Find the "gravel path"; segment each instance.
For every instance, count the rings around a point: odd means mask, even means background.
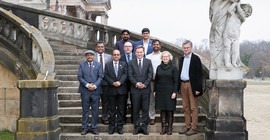
[[[249,85],[245,88],[244,93],[244,115],[247,121],[247,127],[249,138],[249,140],[270,140],[270,85]]]

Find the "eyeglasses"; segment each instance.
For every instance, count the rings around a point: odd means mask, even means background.
[[[126,47],[133,47],[131,46],[123,46]]]
[[[113,56],[120,56],[120,54],[113,54]]]
[[[183,47],[183,49],[190,49],[192,47]]]

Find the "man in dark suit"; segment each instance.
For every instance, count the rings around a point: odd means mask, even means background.
[[[133,47],[135,44],[135,42],[131,40],[130,39],[130,34],[129,30],[124,29],[123,31],[122,29],[121,36],[121,40],[115,43],[115,49],[118,49],[120,52],[122,56],[124,53],[124,45],[126,42],[130,42],[132,45]]]
[[[108,99],[107,94],[108,83],[103,79],[101,83],[102,87],[103,94],[101,95],[102,107],[102,123],[106,125],[108,125],[108,116],[109,112],[108,107],[109,109],[109,103]],[[105,64],[110,61],[111,61],[111,56],[108,54],[103,53],[105,52],[105,50],[104,43],[101,41],[97,41],[96,46],[96,50],[97,52],[95,56],[95,61],[96,61],[102,64],[102,70],[103,74],[105,70]]]
[[[126,42],[124,45],[124,54],[121,55],[120,61],[123,61],[127,63],[128,66],[128,63],[131,61],[129,60],[135,59],[137,58],[135,54],[132,53],[133,48],[133,44],[129,42]],[[132,115],[132,102],[130,92],[130,86],[131,84],[129,80],[127,80],[127,91],[128,93],[126,97],[127,97],[126,101],[126,105],[130,110],[131,108],[131,122],[133,122]],[[125,108],[125,114],[124,125],[126,121],[127,108]]]
[[[198,96],[202,95],[202,66],[200,58],[192,52],[192,42],[188,40],[187,40],[183,42],[182,47],[184,52],[184,56],[179,59],[179,92],[182,97],[183,106],[184,110],[185,120],[186,125],[184,129],[179,132],[181,134],[192,135],[197,133],[196,128],[197,130],[198,114]],[[190,124],[191,122],[191,113],[192,115],[192,125]]]
[[[144,46],[140,45],[136,47],[135,52],[137,59],[134,59],[129,62],[128,69],[128,73],[129,79],[131,82],[131,88],[133,112],[133,122],[135,130],[133,133],[134,135],[138,134],[140,130],[141,130],[143,134],[148,135],[149,133],[147,130],[148,125],[149,121],[148,119],[149,109],[149,104],[151,89],[150,81],[152,80],[153,72],[153,70],[151,60],[148,59],[143,57],[144,55]],[[140,109],[142,109],[142,127],[140,124]]]
[[[94,134],[98,134],[97,128],[98,116],[99,108],[100,94],[102,94],[101,83],[102,80],[104,76],[103,76],[101,64],[95,61],[93,61],[95,57],[95,53],[91,50],[89,50],[85,52],[85,56],[87,61],[81,62],[78,71],[78,79],[80,83],[79,90],[78,88],[78,93],[81,93],[82,107],[83,111],[82,116],[82,130],[81,135],[86,135],[88,130],[89,118],[89,110],[91,104],[91,111],[92,117],[91,121],[92,133]]]
[[[142,38],[144,38],[140,41],[136,42],[134,47],[136,48],[138,45],[142,45],[144,48],[144,57],[149,54],[153,52],[152,44],[152,40],[149,39],[150,35],[150,30],[147,28],[143,28],[142,31]],[[133,53],[135,53],[135,50],[133,50]]]
[[[125,101],[126,103],[127,87],[126,83],[127,77],[127,63],[123,62],[124,61],[119,61],[121,56],[120,55],[120,51],[118,50],[114,50],[112,54],[112,56],[113,60],[108,62],[105,67],[104,78],[108,83],[109,84],[108,91],[111,91],[107,93],[109,101],[109,113],[110,117],[109,122],[109,134],[114,134],[115,124],[116,106],[117,108],[117,124],[118,132],[119,134],[123,134],[122,127],[123,129],[124,114],[125,116],[124,111],[126,106]]]

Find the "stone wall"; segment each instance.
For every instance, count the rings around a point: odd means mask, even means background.
[[[17,76],[10,71],[0,63],[0,125],[0,130],[7,129],[13,132],[17,131],[16,130],[16,125],[18,117],[19,119],[20,109],[20,92],[18,88],[17,87],[17,83],[18,79]]]

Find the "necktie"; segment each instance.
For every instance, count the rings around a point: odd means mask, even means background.
[[[128,55],[128,59],[127,61],[129,64],[130,59],[130,55]]]
[[[90,64],[90,74],[91,72],[91,68],[92,70],[91,62]]]
[[[141,64],[141,60],[139,60],[139,71],[141,75],[141,71],[142,67]]]
[[[102,69],[102,73],[103,71],[103,61],[102,54],[100,54],[100,61]]]
[[[116,78],[118,76],[118,72],[117,63],[115,63],[115,69],[114,67]]]

